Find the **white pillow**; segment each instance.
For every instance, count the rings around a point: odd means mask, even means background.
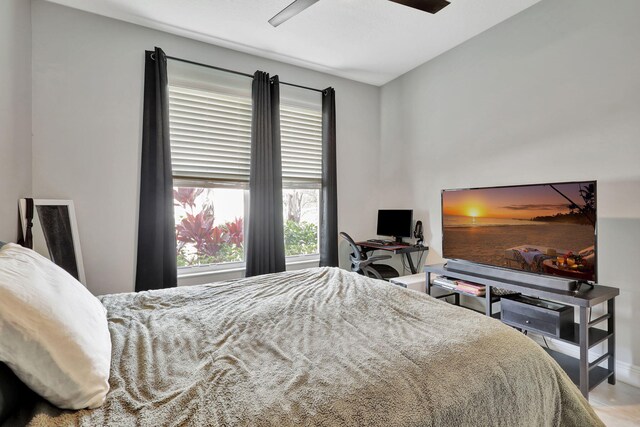
[[[111,343],[104,306],[80,283],[60,267],[33,251],[14,244],[7,244],[0,249],[0,361],[5,362],[24,383],[54,405],[66,409],[96,408],[103,404],[108,391],[111,354]]]

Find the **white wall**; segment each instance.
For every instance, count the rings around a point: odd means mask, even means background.
[[[75,203],[88,286],[96,294],[133,291],[135,272],[144,58],[144,51],[159,45],[168,55],[250,73],[258,69],[280,75],[281,80],[318,88],[333,86],[336,90],[337,115],[339,227],[359,237],[368,237],[375,228],[375,215],[365,216],[362,212],[375,212],[378,203],[376,194],[379,138],[379,88],[229,50],[41,1],[32,2],[33,38],[33,188],[36,197],[73,199]]]
[[[2,0],[0,4],[0,241],[15,241],[18,233],[18,198],[30,196],[31,188],[31,30],[30,1],[18,0]]]
[[[636,0],[618,0],[613,7],[605,7],[597,0],[546,0],[384,86],[381,95],[381,164],[391,167],[382,169],[380,203],[413,203],[425,222],[427,239],[432,249],[429,263],[441,261],[440,189],[588,179],[598,179],[599,249],[599,279],[602,284],[619,287],[622,295],[617,300],[617,343],[620,377],[640,384],[640,334],[640,285],[638,281],[640,258],[640,27],[640,3]],[[396,191],[399,185],[410,190],[404,192]]]

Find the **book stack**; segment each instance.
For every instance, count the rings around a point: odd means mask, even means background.
[[[455,289],[456,291],[476,296],[486,296],[486,289],[484,285],[477,284],[461,280],[457,280]]]
[[[438,276],[434,278],[433,282],[434,284],[447,289],[454,290],[456,289],[457,285],[456,281],[454,280],[449,279],[443,276]]]

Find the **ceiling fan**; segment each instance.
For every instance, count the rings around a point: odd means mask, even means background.
[[[314,4],[320,0],[294,0],[294,1],[268,21],[272,26],[276,27],[286,21],[293,17]],[[430,13],[433,15],[451,3],[446,0],[388,0],[390,1]]]

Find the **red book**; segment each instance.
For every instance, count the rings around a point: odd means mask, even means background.
[[[481,290],[485,290],[485,286],[483,285],[473,283],[460,280],[457,280],[456,283],[458,286],[462,286],[471,289]]]
[[[473,295],[480,296],[485,295],[486,292],[485,287],[486,286],[458,280],[456,283],[457,284],[456,289],[461,292],[468,293]]]

